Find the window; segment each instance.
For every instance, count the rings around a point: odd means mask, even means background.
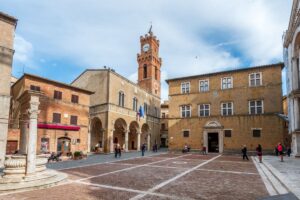
[[[80,143],[80,139],[77,139],[76,143],[79,144]]]
[[[183,137],[189,137],[189,130],[185,130],[184,132],[183,130]]]
[[[71,114],[70,123],[72,125],[77,125],[77,123],[78,117],[76,116],[72,116]]]
[[[188,82],[183,82],[185,83],[181,83],[181,93],[189,93],[190,91],[190,83]]]
[[[206,116],[210,116],[210,104],[202,104],[200,105],[199,106],[199,116],[202,117]]]
[[[55,90],[54,93],[54,99],[58,99],[61,100],[62,98],[62,92],[58,91]]]
[[[221,82],[222,86],[222,89],[226,89],[233,88],[233,84],[232,77],[226,77],[222,78],[222,84]]]
[[[209,91],[209,80],[200,80],[199,83],[199,90],[200,92],[204,92]]]
[[[252,100],[254,101],[249,101],[249,114],[262,114],[264,112],[263,107],[263,101],[261,100]]]
[[[53,121],[51,122],[56,123],[61,123],[61,114],[59,113],[53,113]]]
[[[137,112],[138,108],[138,101],[136,97],[134,97],[133,100],[133,110]]]
[[[224,133],[225,137],[231,137],[231,132],[233,131],[229,130],[224,130]]]
[[[262,73],[260,72],[256,73],[251,73],[249,76],[249,86],[258,86],[262,85]]]
[[[233,103],[231,102],[227,102],[225,103],[221,103],[221,114],[222,116],[226,116],[233,115]]]
[[[77,95],[72,95],[71,98],[71,102],[74,103],[78,103],[79,101],[79,96]]]
[[[161,126],[161,130],[166,130],[166,127],[164,123],[162,123]]]
[[[189,105],[185,105],[181,106],[181,117],[185,118],[190,117],[191,117],[191,106]]]
[[[143,77],[144,79],[147,78],[147,66],[148,65],[144,64],[143,69]]]
[[[155,117],[159,117],[158,111],[157,107],[154,107],[154,115]]]
[[[40,87],[39,86],[31,85],[30,86],[30,90],[35,91],[40,91]]]
[[[144,114],[148,114],[148,107],[147,103],[144,103]]]
[[[163,112],[162,114],[162,118],[165,118],[165,113]]]
[[[261,137],[261,130],[259,129],[252,129],[253,138],[254,137]]]
[[[124,107],[124,94],[121,90],[119,93],[119,106]]]
[[[155,80],[158,80],[158,70],[156,66],[155,69]]]

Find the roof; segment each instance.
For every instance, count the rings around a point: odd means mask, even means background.
[[[56,84],[75,90],[88,94],[94,94],[94,92],[88,90],[73,86],[69,84],[64,83],[53,80],[48,79],[46,78],[31,74],[25,73],[24,74],[24,75],[15,82],[11,87],[13,87],[21,80],[26,77],[30,77],[38,79],[42,81]]]
[[[276,67],[280,66],[283,70],[284,66],[284,63],[280,62],[279,63],[266,65],[255,66],[251,67],[241,68],[230,70],[215,72],[203,74],[196,75],[183,77],[180,77],[168,79],[166,81],[168,84],[171,81],[173,81],[185,79],[191,79],[200,77],[209,76],[217,75],[222,74],[238,72],[245,71],[249,71],[249,70],[265,68],[272,67]]]
[[[150,95],[151,95],[156,98],[160,99],[160,98],[151,93],[150,93],[144,89],[140,87],[137,83],[135,83],[123,76],[118,73],[113,69],[109,68],[105,68],[103,69],[88,69],[84,70],[75,80],[70,83],[72,84],[84,74],[89,71],[106,71],[110,72],[119,77],[123,79],[133,85],[134,85],[140,89],[144,91]]]
[[[15,27],[17,24],[18,19],[16,19],[16,18],[2,12],[0,12],[0,19],[4,20],[14,25]]]

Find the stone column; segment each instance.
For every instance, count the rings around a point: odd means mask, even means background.
[[[295,130],[299,129],[300,128],[299,125],[300,121],[299,120],[299,99],[297,98],[295,98],[293,99],[294,103],[294,124]]]
[[[141,130],[139,129],[137,133],[137,151],[140,151],[141,149]]]
[[[220,130],[218,131],[219,139],[219,153],[223,153],[224,144],[223,137],[224,135],[222,130]]]
[[[114,149],[113,138],[113,133],[114,129],[112,129],[111,132],[111,134],[109,138],[110,140],[110,153],[114,153]]]
[[[128,126],[127,130],[125,130],[125,152],[128,152],[128,139],[130,130]]]
[[[30,101],[30,107],[28,111],[29,115],[29,120],[30,118],[29,125],[28,145],[27,150],[27,156],[26,163],[27,161],[26,170],[26,175],[29,175],[35,173],[36,169],[36,159],[37,139],[37,121],[39,112],[38,107],[40,103],[39,102],[39,97],[37,96],[31,96]]]
[[[29,121],[28,116],[27,114],[22,114],[21,118],[20,119],[20,140],[19,153],[22,154],[26,154],[27,152],[28,133],[30,131],[28,131],[29,126],[28,121]]]
[[[298,74],[297,67],[298,69],[297,64],[297,58],[293,58],[292,61],[292,90],[294,90],[298,89],[299,76]]]
[[[105,131],[102,127],[101,129],[102,139],[101,137],[102,145],[101,143],[102,146],[103,151],[104,149],[105,139],[104,135]]]
[[[207,131],[204,131],[203,134],[203,144],[206,148],[206,153],[208,153],[208,140]]]
[[[87,152],[89,152],[91,151],[91,120],[89,119],[88,136],[87,134],[87,149],[88,147]]]
[[[151,151],[151,137],[150,133],[148,133],[147,138],[147,143],[148,151]]]

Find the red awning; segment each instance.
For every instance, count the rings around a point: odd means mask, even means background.
[[[51,124],[38,124],[38,128],[45,129],[52,129],[65,130],[76,131],[80,130],[80,127],[78,126],[67,125]]]

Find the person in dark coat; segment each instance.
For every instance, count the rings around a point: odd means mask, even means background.
[[[116,159],[118,155],[118,150],[117,145],[116,143],[114,150],[115,156]]]
[[[289,158],[291,154],[291,147],[289,145],[287,148],[287,154]]]
[[[258,147],[256,149],[257,155],[259,158],[259,162],[262,163],[262,148],[260,144],[258,144]]]
[[[244,161],[245,159],[249,160],[247,154],[247,148],[245,144],[242,149],[243,159]]]
[[[142,154],[143,157],[146,150],[146,146],[144,142],[141,148]]]

